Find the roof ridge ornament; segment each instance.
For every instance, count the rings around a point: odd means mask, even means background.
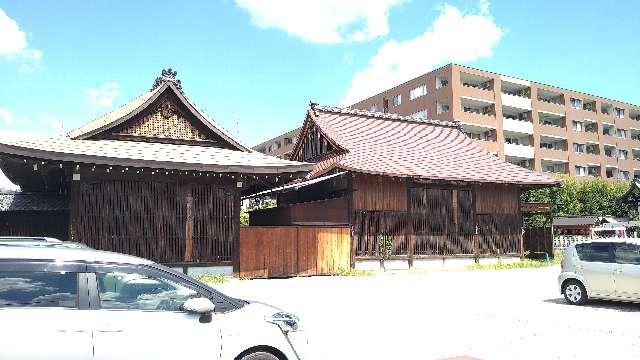
[[[177,72],[171,68],[161,70],[161,76],[157,76],[150,91],[152,91],[163,85],[168,82],[173,83],[176,88],[183,94],[183,91],[180,80],[176,78],[177,76]]]

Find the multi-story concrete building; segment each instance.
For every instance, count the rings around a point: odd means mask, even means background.
[[[640,176],[640,106],[630,104],[593,95],[454,64],[450,64],[415,78],[350,106],[356,109],[394,113],[434,119],[459,121],[464,132],[477,141],[488,151],[510,162],[536,171],[619,179],[628,179]]]
[[[253,147],[253,149],[259,152],[280,158],[284,159],[288,159],[291,151],[292,151],[298,135],[302,128],[298,128],[278,136]]]

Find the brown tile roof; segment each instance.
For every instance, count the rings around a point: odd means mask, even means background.
[[[526,185],[549,185],[560,184],[559,180],[506,162],[489,153],[459,130],[457,122],[431,120],[358,110],[312,105],[307,118],[307,122],[314,122],[322,133],[340,148],[338,152],[318,161],[307,178],[319,176],[334,169],[340,169],[364,173],[403,177],[410,177],[433,180],[503,183]],[[297,146],[294,152],[299,150]]]
[[[66,138],[52,138],[48,139],[23,139],[3,140],[0,144],[0,153],[59,161],[66,161],[82,163],[184,170],[252,173],[281,173],[304,172],[308,171],[312,168],[312,164],[284,160],[252,151],[247,152],[214,147],[116,140],[74,140]]]

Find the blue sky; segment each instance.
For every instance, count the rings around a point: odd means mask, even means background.
[[[188,96],[224,127],[250,146],[301,125],[309,100],[331,105],[346,104],[450,62],[455,62],[629,102],[640,105],[640,27],[636,24],[640,2],[607,0],[592,3],[581,1],[430,1],[374,0],[364,1],[224,0],[194,1],[189,4],[157,0],[113,1],[62,0],[58,1],[23,0],[13,1],[0,0],[0,136],[49,136],[61,134],[147,91],[163,67],[174,67]]]

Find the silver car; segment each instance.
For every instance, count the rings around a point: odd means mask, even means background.
[[[568,304],[577,305],[583,304],[590,299],[603,299],[640,302],[640,239],[622,238],[620,239],[606,239],[570,245],[565,251],[561,266],[561,272],[558,279],[561,292]]]

